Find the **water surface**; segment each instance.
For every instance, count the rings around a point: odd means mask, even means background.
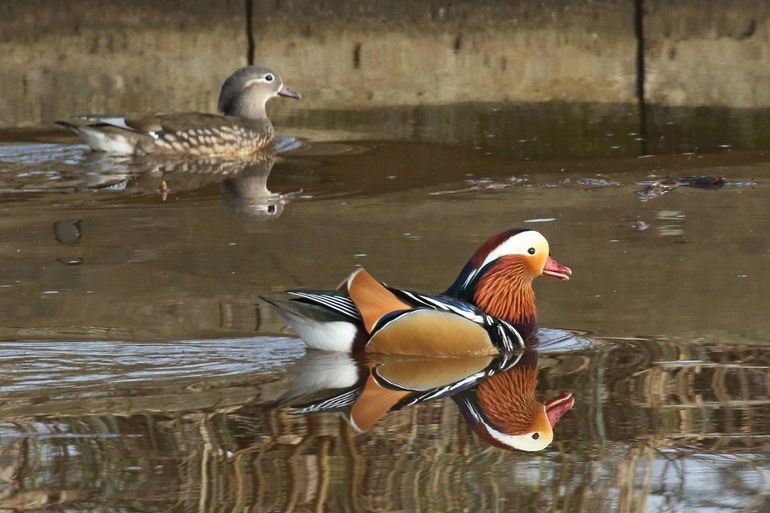
[[[9,510],[278,511],[690,511],[764,511],[768,505],[770,417],[769,377],[770,323],[767,316],[770,205],[767,113],[748,111],[662,111],[649,114],[645,135],[633,110],[620,107],[463,105],[373,112],[312,112],[279,119],[281,153],[273,158],[239,162],[126,159],[94,154],[68,136],[58,134],[3,134],[0,146],[0,340],[0,508]],[[292,287],[331,288],[358,265],[390,284],[435,291],[446,289],[471,253],[488,236],[513,226],[532,226],[548,236],[552,255],[575,271],[569,283],[543,278],[536,282],[541,327],[538,399],[570,390],[577,404],[556,425],[554,443],[542,453],[528,453],[492,448],[475,436],[450,398],[443,398],[388,413],[366,433],[356,433],[341,412],[298,416],[275,404],[308,369],[311,356],[260,298]],[[719,176],[727,182],[718,190],[679,186],[648,197],[640,192],[664,177]]]

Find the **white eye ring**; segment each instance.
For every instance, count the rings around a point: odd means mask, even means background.
[[[274,76],[271,74],[269,73],[264,76],[264,80],[267,82],[271,82],[274,80]]]

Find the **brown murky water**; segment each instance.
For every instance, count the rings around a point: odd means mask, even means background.
[[[767,111],[652,111],[643,141],[637,118],[622,107],[557,105],[508,107],[465,105],[388,111],[307,113],[279,119],[281,154],[252,162],[190,162],[125,159],[93,154],[63,134],[3,134],[0,146],[0,339],[0,510],[37,511],[534,511],[765,511],[770,504],[770,320],[767,313],[770,253],[770,140]],[[529,356],[539,367],[538,400],[571,391],[576,404],[556,425],[554,442],[541,453],[493,448],[475,435],[451,397],[441,396],[386,414],[366,432],[356,433],[341,412],[302,414],[276,403],[312,377],[333,374],[360,381],[364,369],[389,367],[390,361],[363,362],[310,355],[259,297],[294,287],[330,288],[358,264],[390,284],[443,291],[481,240],[511,226],[534,226],[549,238],[552,254],[576,273],[570,282],[537,281],[541,327],[539,355]],[[649,184],[669,176],[720,176],[727,182],[719,189]],[[467,372],[484,371],[507,372],[502,364],[484,361]]]

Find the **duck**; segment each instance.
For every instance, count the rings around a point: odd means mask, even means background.
[[[183,155],[239,157],[251,155],[268,148],[274,138],[274,128],[266,113],[266,103],[275,96],[301,100],[301,95],[287,87],[278,73],[266,67],[252,65],[238,69],[225,80],[221,88],[218,104],[219,114],[193,112],[157,113],[135,117],[113,116],[74,116],[67,120],[60,120],[56,123],[75,132],[94,150],[123,155]]]
[[[356,433],[368,432],[390,412],[451,396],[474,433],[485,443],[499,448],[526,451],[540,451],[549,446],[554,438],[554,428],[562,416],[575,405],[572,392],[562,392],[544,401],[536,399],[538,368],[538,351],[528,350],[523,352],[463,358],[388,357],[375,359],[357,359],[347,353],[315,352],[306,354],[290,387],[275,403],[275,407],[288,409],[289,415],[307,415],[323,412],[342,412],[345,419]]]
[[[536,230],[515,228],[493,235],[477,249],[450,287],[443,294],[427,294],[389,286],[376,280],[363,268],[357,269],[334,290],[312,290],[298,289],[285,291],[291,298],[287,300],[263,297],[291,326],[310,348],[329,351],[360,352],[426,356],[457,356],[490,355],[526,348],[527,341],[537,330],[535,296],[532,281],[542,275],[568,281],[572,274],[571,269],[552,258],[547,239]]]

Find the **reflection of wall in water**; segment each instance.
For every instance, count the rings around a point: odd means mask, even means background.
[[[3,438],[0,507],[10,507],[33,495],[42,503],[69,502],[72,508],[90,509],[96,505],[131,506],[147,510],[266,511],[317,510],[324,503],[328,511],[393,510],[444,511],[460,504],[476,511],[509,511],[518,507],[543,507],[558,504],[563,511],[636,511],[665,498],[680,506],[699,503],[701,496],[722,497],[726,504],[739,504],[759,492],[760,481],[743,480],[744,492],[734,491],[732,477],[757,474],[750,461],[757,450],[766,455],[770,372],[767,368],[768,349],[619,341],[606,342],[612,347],[589,358],[582,355],[550,356],[558,364],[541,370],[541,385],[547,390],[574,388],[579,405],[559,424],[560,432],[553,450],[532,454],[488,449],[469,432],[452,401],[435,402],[391,414],[369,434],[356,436],[338,415],[291,416],[250,401],[248,393],[227,406],[210,406],[187,412],[188,392],[175,391],[178,413],[152,414],[162,397],[135,397],[132,417],[110,409],[106,400],[98,416],[81,416],[51,424],[6,416],[5,428],[32,434],[26,439]],[[703,486],[713,487],[699,496],[697,481],[686,478],[689,472],[707,471]],[[34,436],[54,432],[63,436]],[[724,478],[713,483],[714,474]]]

